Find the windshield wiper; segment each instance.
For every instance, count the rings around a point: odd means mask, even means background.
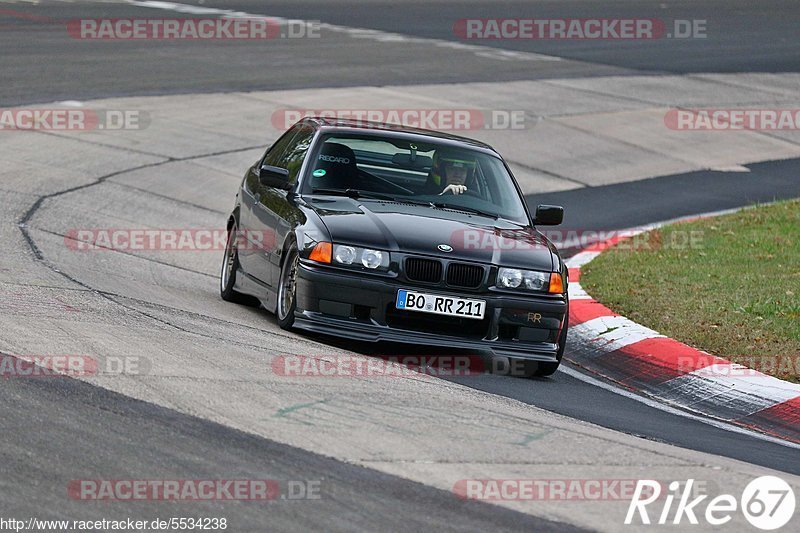
[[[474,208],[454,204],[450,204],[446,202],[431,202],[435,207],[467,212],[494,219],[500,218],[498,214],[491,213]]]
[[[325,194],[346,196],[355,199],[362,198],[379,199],[383,200],[396,201],[395,198],[389,195],[368,191],[363,191],[356,189],[348,189],[344,190],[338,189],[329,189],[322,188],[318,189],[313,189],[312,192],[316,194]]]

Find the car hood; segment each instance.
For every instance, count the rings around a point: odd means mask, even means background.
[[[505,220],[497,220],[469,213],[419,205],[335,197],[316,197],[307,199],[308,205],[318,215],[329,231],[333,242],[371,248],[410,253],[535,270],[552,271],[555,264],[554,256],[555,249],[536,229],[521,226]],[[440,249],[440,245],[452,248],[449,252]]]

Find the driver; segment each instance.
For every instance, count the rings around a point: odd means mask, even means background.
[[[434,157],[431,172],[430,189],[432,194],[450,194],[459,195],[467,191],[466,181],[475,175],[476,162],[474,158],[465,154],[458,154],[444,153],[437,151]]]

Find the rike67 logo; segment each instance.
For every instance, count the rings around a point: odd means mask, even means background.
[[[624,521],[626,525],[640,523],[645,525],[656,524],[684,524],[699,525],[698,516],[704,518],[705,522],[713,526],[723,525],[731,521],[739,509],[751,525],[762,530],[774,530],[782,527],[790,521],[794,513],[796,502],[794,493],[790,485],[782,479],[775,476],[762,476],[751,481],[744,489],[739,499],[730,494],[722,494],[706,502],[707,495],[701,495],[691,500],[694,479],[687,480],[681,492],[681,483],[675,480],[669,484],[666,496],[662,495],[662,484],[654,480],[639,480],[636,487]],[[651,511],[656,511],[656,515],[651,519]]]

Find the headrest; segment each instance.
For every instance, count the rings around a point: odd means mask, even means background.
[[[323,144],[322,149],[318,157],[318,163],[316,167],[336,165],[356,166],[356,161],[355,154],[351,148],[343,144],[327,142]]]
[[[358,171],[355,154],[351,148],[342,144],[330,142],[325,142],[314,164],[312,175],[313,179],[312,183],[315,188],[339,188],[343,189],[357,187]]]

